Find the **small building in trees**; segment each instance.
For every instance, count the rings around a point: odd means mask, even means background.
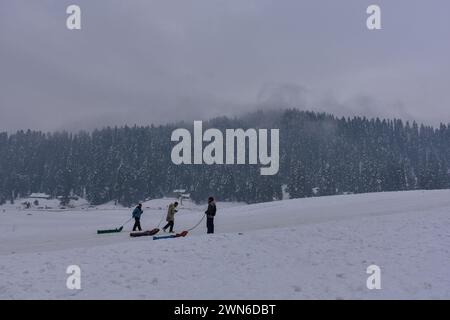
[[[190,199],[190,194],[185,192],[187,191],[184,189],[176,189],[172,191],[174,195],[178,200],[179,204],[181,205],[183,204],[183,200]]]
[[[28,197],[31,199],[47,199],[45,200],[51,199],[51,196],[47,194],[43,193],[33,193]]]

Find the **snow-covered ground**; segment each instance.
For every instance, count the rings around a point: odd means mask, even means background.
[[[124,299],[299,299],[321,298],[330,299],[430,298],[450,299],[450,190],[364,194],[289,200],[251,205],[218,203],[215,235],[206,235],[204,221],[185,238],[153,241],[151,237],[130,238],[128,232],[132,225],[128,224],[122,233],[97,235],[95,230],[118,227],[130,217],[131,211],[111,204],[94,208],[75,209],[58,212],[41,210],[19,210],[11,205],[0,207],[0,299],[34,298],[55,299],[115,298]],[[157,227],[171,198],[144,202],[143,228],[148,229]],[[176,216],[175,229],[181,231],[194,226],[201,218],[205,207],[187,202]],[[66,289],[66,267],[77,264],[81,269],[81,290]],[[367,267],[374,264],[381,268],[381,290],[370,290],[366,288]]]

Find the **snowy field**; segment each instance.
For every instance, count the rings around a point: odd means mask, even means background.
[[[252,205],[218,203],[215,235],[207,236],[204,222],[185,238],[152,241],[152,237],[129,238],[130,222],[120,234],[97,235],[95,230],[118,227],[130,217],[131,209],[117,207],[111,204],[94,208],[85,206],[68,210],[19,210],[13,205],[0,206],[0,299],[314,299],[318,298],[331,299],[450,299],[450,190],[364,194],[290,200]],[[170,199],[144,202],[143,229],[152,229],[160,223]],[[181,231],[196,225],[206,207],[186,203],[176,216],[175,230]],[[81,269],[81,290],[66,289],[66,267],[77,264]],[[381,290],[370,290],[366,288],[367,266],[377,264],[381,269]]]

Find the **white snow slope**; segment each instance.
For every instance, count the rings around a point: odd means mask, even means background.
[[[338,196],[279,201],[254,205],[218,206],[215,235],[206,235],[204,221],[185,238],[152,241],[152,237],[129,238],[130,222],[120,234],[97,235],[95,230],[119,226],[131,216],[130,209],[121,208],[116,210],[100,209],[55,212],[20,210],[9,207],[0,207],[0,299],[432,299],[450,299],[450,190],[381,193]],[[165,214],[165,207],[171,199],[161,199],[145,210],[141,221],[145,230],[154,228]],[[196,224],[205,208],[192,206],[179,211],[176,216],[175,229],[181,231]],[[369,290],[366,285],[368,265],[377,264],[381,270],[381,289]],[[81,270],[81,290],[71,290],[66,287],[68,265],[78,265]]]

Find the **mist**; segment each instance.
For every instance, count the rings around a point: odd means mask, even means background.
[[[450,122],[450,98],[448,94],[450,79],[450,26],[448,1],[381,0],[376,3],[382,8],[382,30],[370,31],[366,28],[366,9],[373,1],[357,0],[336,1],[202,0],[195,1],[167,0],[146,1],[138,0],[126,2],[120,0],[76,1],[82,11],[82,30],[72,31],[66,29],[66,7],[75,1],[41,1],[3,0],[0,5],[0,131],[12,131],[20,129],[61,130],[87,130],[108,125],[159,124],[180,121],[205,120],[213,117],[240,115],[253,111],[292,108],[327,112],[339,116],[393,117],[436,125]]]

